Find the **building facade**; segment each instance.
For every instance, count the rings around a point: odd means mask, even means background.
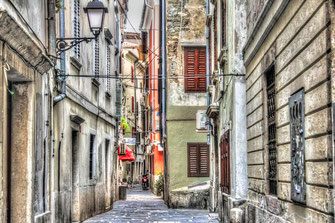
[[[0,222],[35,222],[50,221],[51,217],[50,213],[52,201],[51,184],[51,159],[52,147],[51,132],[52,96],[51,79],[54,73],[53,67],[54,63],[49,55],[55,55],[54,39],[52,22],[43,19],[54,15],[54,8],[48,11],[48,1],[29,1],[4,1],[0,1],[0,93],[0,109],[1,113],[0,124],[0,143],[1,155],[0,164],[1,168],[0,175]]]
[[[141,103],[143,100],[143,80],[145,69],[143,64],[139,61],[138,54],[138,49],[141,42],[140,38],[140,34],[128,32],[124,33],[123,54],[123,65],[122,83],[124,92],[123,95],[123,115],[129,126],[129,130],[125,131],[124,138],[130,138],[135,139],[135,143],[131,145],[127,145],[134,151],[135,157],[135,161],[132,163],[124,163],[124,177],[131,179],[132,183],[137,184],[141,183],[142,176],[145,172],[144,167],[144,147],[143,149],[144,142],[142,138],[144,121]]]
[[[161,131],[161,98],[160,96],[162,92],[161,65],[160,57],[161,55],[161,8],[160,1],[152,1],[145,1],[143,5],[141,23],[140,22],[141,38],[142,42],[140,48],[140,60],[144,61],[145,65],[145,73],[143,79],[143,103],[141,104],[143,113],[143,135],[145,158],[145,173],[149,174],[150,186],[152,190],[156,191],[155,182],[165,173],[164,164],[164,150],[161,141],[162,132]]]
[[[331,103],[333,102],[333,44],[334,2],[330,1],[298,0],[289,1],[283,0],[273,1],[259,0],[246,3],[247,39],[244,49],[244,63],[246,68],[248,169],[248,203],[246,207],[246,221],[251,222],[265,222],[269,221],[286,222],[333,222],[334,207],[333,202],[333,141],[332,134],[333,124]]]
[[[197,116],[200,116],[199,121],[205,119],[204,114],[207,102],[206,95],[206,1],[202,0],[178,1],[166,0],[166,7],[166,107],[166,145],[165,145],[168,172],[166,186],[168,187],[169,199],[168,203],[170,207],[184,207],[207,208],[209,198],[208,194],[210,169],[209,158],[209,148],[207,144],[207,130],[205,126],[198,126],[197,120]]]
[[[210,57],[209,64],[210,84],[208,87],[209,105],[207,110],[210,126],[211,176],[210,203],[210,210],[219,214],[220,219],[224,222],[230,222],[232,213],[230,212],[242,211],[247,198],[248,185],[247,172],[247,152],[246,129],[246,93],[245,70],[243,62],[242,51],[246,41],[246,22],[245,24],[246,12],[244,2],[236,0],[229,1],[223,0],[218,0],[208,4],[207,20],[209,53]]]
[[[111,209],[113,202],[117,199],[118,183],[118,156],[117,143],[118,125],[120,114],[117,110],[119,101],[117,95],[119,73],[120,31],[118,26],[120,19],[121,8],[117,1],[102,1],[109,11],[105,15],[103,28],[99,36],[90,42],[84,42],[61,54],[59,64],[60,75],[56,82],[54,96],[53,131],[54,147],[52,157],[52,173],[53,183],[51,189],[53,194],[52,213],[55,222],[79,222],[104,211]],[[89,1],[72,0],[63,2],[64,7],[60,9],[57,18],[57,37],[91,37],[87,16],[83,9]]]

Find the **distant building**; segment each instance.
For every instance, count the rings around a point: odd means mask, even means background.
[[[178,1],[166,0],[166,39],[167,43],[166,48],[166,64],[167,68],[166,75],[166,139],[167,181],[165,185],[168,187],[168,203],[170,207],[201,208],[208,208],[209,195],[210,157],[209,147],[207,143],[207,132],[205,112],[207,103],[206,92],[206,0],[194,0],[179,2]]]
[[[135,145],[128,145],[134,152],[136,158],[134,162],[127,162],[123,164],[123,177],[135,184],[141,184],[142,175],[145,173],[144,160],[145,160],[144,153],[144,141],[142,138],[144,127],[144,115],[143,106],[141,106],[141,102],[143,102],[143,95],[144,91],[143,87],[144,79],[143,81],[145,70],[144,65],[139,60],[138,55],[139,43],[141,43],[140,34],[127,32],[124,33],[123,54],[122,64],[123,70],[122,76],[123,94],[123,112],[122,114],[129,126],[129,131],[125,130],[123,137],[128,139],[130,138],[135,139]]]
[[[154,186],[155,182],[159,179],[160,175],[165,173],[164,166],[164,150],[161,143],[162,136],[161,127],[161,116],[161,100],[162,88],[161,83],[162,83],[160,75],[161,73],[161,64],[160,57],[161,53],[160,22],[160,11],[161,7],[158,1],[149,0],[144,2],[141,21],[140,25],[142,45],[140,47],[140,54],[139,59],[145,62],[145,74],[143,84],[143,100],[141,104],[144,118],[144,125],[143,134],[145,158],[145,172],[149,174],[150,186],[153,190],[155,190]]]

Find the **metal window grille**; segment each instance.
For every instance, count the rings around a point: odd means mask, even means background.
[[[276,94],[275,89],[275,73],[274,66],[272,66],[266,74],[267,88],[267,109],[268,115],[267,119],[268,123],[268,142],[269,164],[269,181],[270,191],[269,189],[270,194],[276,195],[277,193],[277,161],[276,138],[276,115],[275,98]]]
[[[106,73],[108,78],[106,80],[106,91],[109,92],[111,91],[111,51],[109,45],[107,45],[106,48]]]
[[[99,76],[99,39],[96,39],[94,42],[94,62],[93,60],[94,64],[93,62],[94,66],[94,74],[95,76]]]
[[[73,0],[73,21],[72,19],[73,27],[73,35],[75,38],[79,38],[80,36],[80,0]],[[80,44],[79,44],[75,46],[74,45],[73,50],[74,55],[76,58],[80,58]]]
[[[305,132],[304,121],[305,117],[304,110],[304,90],[302,89],[290,97],[289,101],[290,115],[290,123],[291,145],[291,199],[294,201],[305,204],[306,202],[306,193],[305,170]]]

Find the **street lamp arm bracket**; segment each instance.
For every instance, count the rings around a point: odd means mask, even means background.
[[[85,42],[88,43],[97,38],[95,37],[84,37],[82,38],[57,38],[56,41],[56,45],[57,55],[59,55],[64,52],[68,50],[81,43],[81,42]]]

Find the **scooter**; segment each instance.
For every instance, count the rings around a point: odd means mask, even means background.
[[[142,175],[142,189],[144,190],[148,190],[148,179],[147,175]]]

